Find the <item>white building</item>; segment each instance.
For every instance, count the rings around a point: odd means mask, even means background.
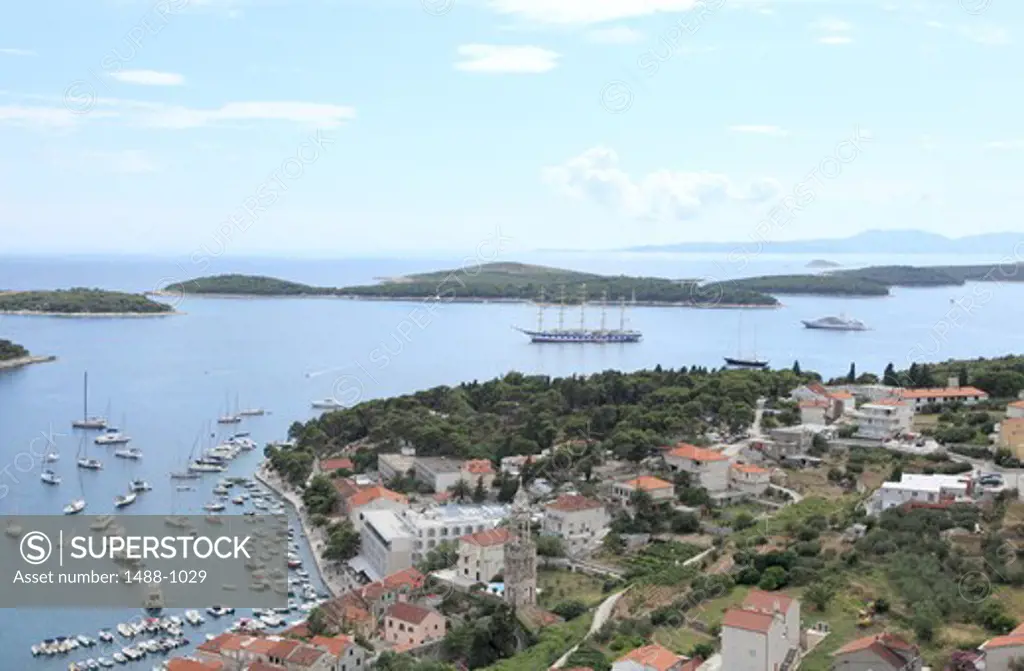
[[[799,402],[800,419],[802,424],[825,425],[830,415],[830,410],[832,406],[831,401],[826,399],[813,399]]]
[[[464,536],[459,539],[459,556],[457,570],[459,578],[473,582],[488,583],[496,576],[504,572],[504,558],[505,546],[511,536],[507,528],[500,527]]]
[[[558,536],[563,540],[564,547],[569,554],[575,554],[594,543],[601,538],[609,523],[609,517],[601,501],[578,495],[564,495],[546,505],[542,527],[542,533]]]
[[[678,655],[657,644],[651,644],[630,651],[615,661],[612,665],[612,671],[694,671],[701,665],[701,660],[697,659],[691,660],[686,657]]]
[[[426,484],[432,488],[434,492],[444,493],[461,479],[465,479],[463,468],[465,461],[444,457],[418,457],[415,461],[415,472],[417,480]]]
[[[679,471],[689,473],[694,485],[700,486],[711,492],[725,491],[728,487],[729,477],[729,460],[725,455],[718,451],[687,444],[681,444],[664,455],[665,464],[673,471]]]
[[[1011,659],[1024,659],[1024,625],[1020,625],[1008,634],[989,639],[978,648],[983,651],[985,655],[985,671],[1009,671]]]
[[[911,429],[914,415],[914,406],[908,402],[894,399],[884,399],[876,403],[862,404],[852,415],[857,424],[857,437],[876,440],[884,440]]]
[[[755,495],[763,494],[769,488],[770,482],[770,470],[751,464],[732,464],[730,471],[732,485],[735,489]]]
[[[381,477],[385,480],[391,480],[396,477],[405,477],[410,470],[414,470],[416,459],[414,451],[408,448],[399,453],[378,454],[378,471]]]
[[[949,378],[947,387],[939,388],[902,389],[899,396],[913,405],[915,412],[930,404],[943,405],[953,403],[960,403],[967,406],[973,405],[990,397],[987,393],[974,387],[959,385],[958,378],[954,376]]]
[[[624,506],[629,506],[634,492],[643,491],[649,495],[654,503],[672,502],[674,495],[674,486],[670,483],[652,476],[644,475],[625,482],[614,483],[612,487],[613,496]]]
[[[1010,419],[1017,418],[1024,418],[1024,400],[1018,400],[1020,401],[1015,401],[1008,404],[1006,410],[1006,418]]]
[[[972,493],[972,482],[969,475],[908,474],[903,473],[900,482],[885,482],[872,495],[867,504],[868,515],[877,515],[884,511],[910,502],[931,503],[960,500],[969,501]]]
[[[412,509],[399,511],[385,510],[370,511],[363,514],[360,555],[368,566],[371,580],[378,580],[393,573],[412,567],[440,543],[446,541],[456,542],[462,536],[495,528],[508,514],[508,505],[445,505],[419,510]]]
[[[723,618],[721,632],[722,668],[731,671],[777,671],[789,657],[792,664],[799,658],[801,625],[799,601],[782,594],[753,590],[748,594],[741,607],[727,610]]]

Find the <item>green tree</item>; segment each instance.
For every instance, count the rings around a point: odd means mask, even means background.
[[[857,376],[855,363],[851,362],[849,370],[846,377],[846,381],[851,384],[856,382]]]
[[[889,386],[901,386],[894,367],[893,363],[889,362],[886,366],[883,375],[882,384]]]
[[[323,474],[319,474],[311,480],[302,495],[303,502],[310,514],[321,514],[326,515],[333,512],[338,499],[338,495],[329,477]]]
[[[456,499],[460,502],[463,502],[472,495],[472,491],[468,483],[464,479],[460,479],[454,484],[448,488],[448,492]]]
[[[781,588],[786,585],[788,578],[787,572],[782,566],[769,566],[762,574],[758,584],[759,588],[766,591],[773,591]]]
[[[551,611],[566,620],[572,620],[588,611],[586,604],[576,600],[558,603]]]
[[[835,590],[829,586],[822,582],[814,582],[804,593],[804,599],[814,606],[817,610],[823,612],[826,610],[829,603],[835,595]]]
[[[361,543],[360,535],[349,520],[345,519],[328,527],[327,532],[327,543],[321,555],[326,559],[341,562],[351,559],[358,554]]]
[[[798,360],[795,360],[792,367],[792,372],[796,375],[801,375],[801,370],[800,365]]]
[[[565,550],[563,541],[560,537],[552,535],[540,535],[536,542],[536,548],[538,556],[553,557],[561,557],[565,556]]]
[[[458,551],[457,544],[453,541],[440,541],[435,548],[429,550],[425,556],[416,567],[420,572],[426,574],[435,571],[450,568],[455,566],[458,560]]]
[[[314,607],[309,613],[307,617],[306,624],[307,628],[311,635],[316,636],[325,635],[328,631],[328,623],[327,618],[323,611],[320,607]]]
[[[477,479],[477,482],[472,494],[472,500],[476,503],[484,503],[487,499],[487,495],[482,476]]]
[[[590,669],[594,671],[609,671],[612,667],[611,661],[597,648],[584,642],[570,657],[565,664],[565,668]]]

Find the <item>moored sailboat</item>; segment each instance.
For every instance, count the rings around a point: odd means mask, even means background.
[[[83,416],[81,420],[72,420],[72,427],[77,429],[100,430],[107,428],[107,422],[106,418],[98,416],[90,417],[88,414],[88,374],[86,370],[84,374],[83,387],[84,387],[83,398]]]
[[[135,502],[137,497],[136,493],[132,492],[127,493],[129,494],[115,496],[114,503],[115,507],[122,508],[127,506]]]

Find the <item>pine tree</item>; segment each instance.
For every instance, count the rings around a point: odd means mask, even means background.
[[[920,387],[920,371],[916,361],[910,365],[907,375],[907,386],[913,388]]]
[[[966,364],[960,368],[958,381],[960,386],[963,387],[968,386],[969,382],[969,375],[968,370]]]
[[[802,375],[800,365],[798,360],[795,360],[792,369],[793,373],[797,375]]]
[[[848,383],[854,383],[856,380],[856,372],[855,363],[851,362],[849,370],[847,374],[847,378],[846,379]]]
[[[883,375],[883,384],[890,386],[899,386],[899,381],[892,362],[889,362],[885,368]]]

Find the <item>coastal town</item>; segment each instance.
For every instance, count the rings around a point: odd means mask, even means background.
[[[331,670],[440,671],[448,669],[639,671],[851,671],[855,670],[1014,671],[1024,663],[1024,629],[1011,596],[1024,576],[1014,562],[1024,537],[1024,511],[1014,470],[1024,452],[1024,399],[996,397],[973,384],[966,369],[950,375],[943,386],[890,385],[896,374],[857,376],[852,368],[848,378],[824,382],[785,370],[791,383],[776,396],[757,395],[748,424],[721,422],[695,439],[642,448],[577,436],[537,451],[487,458],[446,455],[401,439],[389,449],[373,450],[365,438],[322,449],[307,471],[292,471],[301,442],[271,448],[257,478],[294,506],[330,595],[300,621],[273,632],[265,629],[209,635],[192,653],[164,662],[171,671],[268,671]],[[932,556],[912,566],[904,563],[924,547]],[[917,381],[935,381],[936,374],[916,372]]]

